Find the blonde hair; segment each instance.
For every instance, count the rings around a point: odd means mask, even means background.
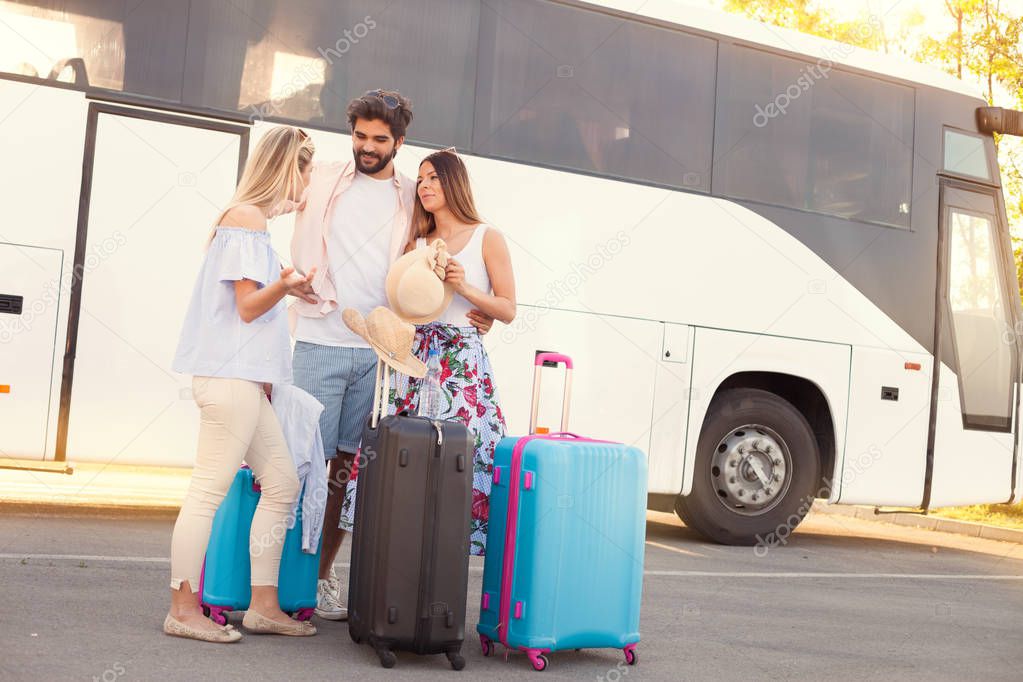
[[[301,174],[311,162],[315,149],[313,142],[305,132],[298,128],[290,126],[279,126],[270,130],[259,140],[247,162],[233,197],[214,221],[213,232],[227,213],[233,208],[243,205],[253,205],[265,209],[272,209],[286,200],[293,198],[301,183]]]
[[[420,167],[428,161],[432,165],[439,179],[447,207],[458,221],[465,224],[477,224],[482,222],[476,208],[467,169],[459,156],[453,150],[445,149],[431,154],[422,160]],[[436,223],[434,215],[425,209],[417,192],[416,194],[409,243],[414,245],[417,238],[426,236],[436,229]]]

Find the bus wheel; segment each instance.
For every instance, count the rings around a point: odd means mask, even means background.
[[[783,543],[808,512],[815,496],[820,467],[818,447],[808,422],[791,403],[766,390],[742,388],[724,391],[714,399],[704,422],[697,448],[693,487],[689,496],[678,496],[676,512],[686,525],[721,544],[772,546]]]

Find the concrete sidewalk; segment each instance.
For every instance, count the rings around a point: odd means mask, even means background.
[[[72,507],[98,512],[144,511],[161,514],[176,514],[183,500],[191,474],[191,468],[180,468],[68,463],[73,472],[69,474],[61,473],[59,467],[47,472],[28,469],[0,468],[0,510],[16,508],[43,511]],[[53,465],[21,461],[2,460],[0,464],[5,467],[43,467]]]
[[[29,470],[0,469],[0,511],[11,510],[41,512],[65,510],[75,508],[92,513],[144,513],[156,515],[176,515],[186,492],[191,472],[190,468],[153,467],[94,464],[69,464],[73,474],[59,473],[61,466],[23,461],[0,460],[0,465],[14,467],[53,467],[53,472]],[[877,514],[872,506],[832,505],[819,500],[814,503],[811,513],[847,516],[869,521],[926,529],[935,531],[1023,544],[1023,530],[928,515],[901,512]]]
[[[877,513],[874,507],[849,505],[830,505],[818,499],[813,505],[812,512],[853,517],[864,520],[925,529],[935,531],[1008,542],[1023,543],[1023,529],[1009,528],[976,522],[959,520],[936,515],[907,512],[889,512]]]

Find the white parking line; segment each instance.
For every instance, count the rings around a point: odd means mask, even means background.
[[[647,540],[645,544],[661,549],[689,556],[693,556],[701,558],[706,558],[706,555],[694,551],[671,546]]]
[[[1012,581],[1023,580],[1023,575],[954,574],[914,574],[892,573],[842,573],[820,572],[740,572],[688,571],[662,571],[650,570],[643,573],[648,576],[687,577],[753,578],[844,579],[901,579],[924,580],[977,580],[981,581],[1004,580]]]
[[[0,560],[10,559],[19,560],[84,561],[97,561],[121,563],[170,563],[169,557],[112,556],[96,555],[45,554],[4,553],[0,555]]]
[[[1023,575],[955,574],[866,573],[802,572],[772,572],[732,571],[728,572],[696,571],[644,570],[644,575],[653,577],[706,578],[750,578],[763,579],[768,578],[791,579],[864,579],[999,581],[1023,581]],[[0,553],[0,560],[53,561],[168,564],[170,560],[166,557],[112,556],[96,555]],[[470,565],[469,570],[473,573],[482,573],[483,566]],[[349,563],[338,563],[339,568],[349,568]]]

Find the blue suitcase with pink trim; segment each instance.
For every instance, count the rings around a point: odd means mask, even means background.
[[[227,624],[227,612],[247,610],[251,599],[250,527],[261,493],[252,471],[247,466],[240,469],[214,517],[199,587],[201,604],[205,614],[221,625]],[[320,547],[314,555],[302,551],[302,505],[298,504],[296,510],[295,524],[285,533],[278,579],[278,596],[281,609],[298,620],[310,620],[316,607]]]
[[[637,448],[619,443],[583,438],[566,432],[573,363],[566,355],[538,352],[535,362],[530,436],[502,438],[495,450],[488,535],[478,631],[485,657],[493,653],[498,642],[507,649],[525,652],[536,671],[547,669],[549,652],[566,649],[621,648],[629,665],[636,664],[643,572],[647,486],[646,455]],[[565,364],[565,402],[562,412],[562,433],[535,434],[541,367]]]

